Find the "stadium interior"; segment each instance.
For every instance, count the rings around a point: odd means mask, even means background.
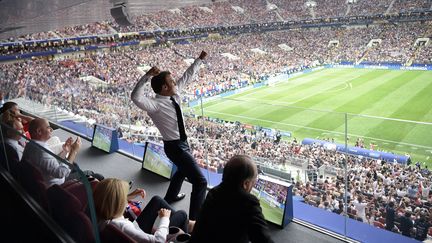
[[[92,194],[99,181],[85,174],[89,171],[131,182],[132,189],[145,188],[147,195],[144,199],[134,198],[145,205],[153,195],[164,196],[174,167],[163,151],[162,137],[149,116],[132,102],[131,93],[136,83],[153,66],[170,71],[174,79],[178,80],[203,49],[208,55],[195,79],[183,89],[182,108],[191,152],[208,182],[208,190],[220,183],[226,162],[236,154],[247,154],[253,158],[261,174],[290,185],[289,190],[260,181],[252,192],[259,198],[274,242],[432,242],[432,44],[432,2],[428,0],[292,0],[192,0],[184,1],[112,0],[28,1],[0,0],[0,103],[15,102],[21,112],[1,109],[0,178],[6,200],[1,200],[8,224],[0,242],[136,242],[117,228],[99,230]],[[51,155],[60,165],[73,169],[79,176],[58,186],[47,186],[44,175],[31,160],[23,160],[8,141],[14,140],[24,149],[31,140],[27,121],[36,118],[47,118],[53,131],[47,146],[36,148]],[[82,144],[74,163],[58,155],[69,137],[82,138]],[[182,188],[187,198],[172,204],[176,208],[188,211],[192,185],[186,181]],[[288,209],[294,210],[288,226],[280,227],[267,217],[282,217]],[[145,97],[155,96],[150,85],[145,85]],[[131,213],[125,209],[125,217]]]

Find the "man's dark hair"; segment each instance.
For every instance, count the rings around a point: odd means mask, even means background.
[[[245,155],[236,155],[231,158],[225,166],[223,173],[222,182],[227,185],[235,187],[241,187],[244,181],[248,179],[252,178],[257,175],[256,166],[250,157]]]
[[[18,104],[14,102],[8,101],[7,103],[6,101],[0,109],[0,114],[1,114],[15,106],[18,106]]]
[[[168,71],[165,71],[161,72],[157,75],[152,78],[151,81],[151,86],[154,92],[158,94],[161,92],[162,88],[162,87],[166,82],[166,76],[170,75],[171,73]]]

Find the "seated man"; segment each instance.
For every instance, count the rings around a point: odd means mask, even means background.
[[[20,120],[18,119],[12,118],[14,117],[3,116],[2,122],[2,126],[4,138],[4,143],[9,145],[16,153],[18,157],[18,161],[20,161],[21,160],[24,149],[24,147],[18,142],[21,138],[21,134],[23,133],[23,126]]]
[[[230,159],[225,166],[221,183],[209,191],[193,229],[190,243],[201,242],[211,243],[230,242],[242,243],[251,242],[253,243],[258,242],[260,243],[273,242],[268,232],[268,228],[261,209],[259,201],[255,196],[250,193],[257,180],[258,173],[256,165],[249,156],[237,155]]]
[[[61,163],[53,156],[38,146],[39,145],[50,151],[52,151],[46,146],[46,142],[51,138],[53,129],[52,129],[47,119],[37,118],[30,122],[29,127],[29,131],[32,139],[25,147],[22,159],[30,162],[40,169],[43,175],[48,187],[54,184],[63,184],[66,177],[70,176],[71,170],[68,165]],[[62,158],[66,158],[69,162],[73,164],[76,156],[81,145],[81,141],[79,137],[74,141],[70,136],[63,146],[63,151],[58,156]]]
[[[0,117],[2,120],[2,117],[6,115],[10,115],[20,120],[22,123],[24,127],[24,131],[27,132],[28,130],[29,123],[34,119],[33,117],[21,114],[18,104],[14,102],[9,101],[9,102],[4,103],[0,110]]]
[[[13,117],[3,116],[3,119],[1,120],[2,138],[0,144],[0,166],[7,170],[15,177],[17,170],[19,161],[21,160],[24,148],[19,142],[21,138],[21,134],[23,133],[23,126],[20,120],[12,118]]]

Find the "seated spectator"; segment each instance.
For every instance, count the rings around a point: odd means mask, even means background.
[[[268,228],[261,209],[259,201],[255,196],[250,193],[257,180],[257,169],[256,165],[249,156],[242,155],[238,155],[231,158],[224,168],[222,182],[217,186],[210,190],[203,205],[194,227],[191,238],[190,243],[201,242],[211,243],[214,242],[235,242],[240,243],[249,241],[253,243],[258,242],[262,243],[269,242],[273,242],[268,232]]]
[[[47,119],[37,118],[30,122],[29,129],[32,139],[26,146],[23,153],[22,159],[31,162],[41,170],[48,187],[54,184],[63,184],[66,178],[71,175],[71,170],[68,165],[61,163],[53,156],[41,148],[42,146],[49,151],[52,151],[46,146],[46,142],[51,138],[53,129],[52,129]],[[81,145],[81,141],[79,137],[74,141],[69,137],[63,146],[63,150],[58,156],[65,159],[67,154],[67,160],[73,164],[76,156]],[[75,179],[78,175],[72,177]]]
[[[20,120],[13,118],[14,117],[3,116],[2,123],[3,135],[5,136],[4,143],[9,144],[16,152],[18,156],[18,159],[21,160],[23,154],[24,148],[19,142],[21,138],[21,133],[23,133],[23,126]]]
[[[21,120],[22,123],[24,127],[24,131],[27,132],[28,130],[29,123],[34,119],[33,117],[21,114],[18,104],[14,102],[9,101],[5,103],[4,103],[0,110],[0,119],[7,112],[11,113],[9,114]]]
[[[138,242],[157,242],[164,243],[169,232],[169,226],[174,226],[182,229],[183,231],[188,232],[188,218],[186,212],[181,210],[175,211],[168,203],[158,196],[153,197],[136,219],[137,227],[128,219],[123,216],[126,207],[128,203],[128,199],[131,199],[137,196],[146,197],[144,189],[137,189],[128,195],[129,187],[128,182],[119,179],[109,178],[101,181],[96,188],[93,194],[95,206],[101,232],[107,224],[111,224],[115,225],[122,231]],[[155,223],[155,233],[152,235],[152,229]]]

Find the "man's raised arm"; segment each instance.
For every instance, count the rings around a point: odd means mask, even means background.
[[[199,69],[201,64],[202,64],[202,60],[203,60],[206,58],[207,54],[205,51],[202,51],[197,59],[195,59],[194,63],[187,69],[183,75],[177,82],[177,86],[179,91],[181,91],[184,87],[184,85],[194,79],[196,74]]]
[[[145,96],[145,90],[144,85],[154,76],[158,75],[161,71],[156,67],[152,67],[138,82],[135,87],[131,94],[131,98],[134,104],[138,106],[140,108],[144,110],[149,112],[153,112],[157,110],[157,107],[155,103],[150,99]]]

